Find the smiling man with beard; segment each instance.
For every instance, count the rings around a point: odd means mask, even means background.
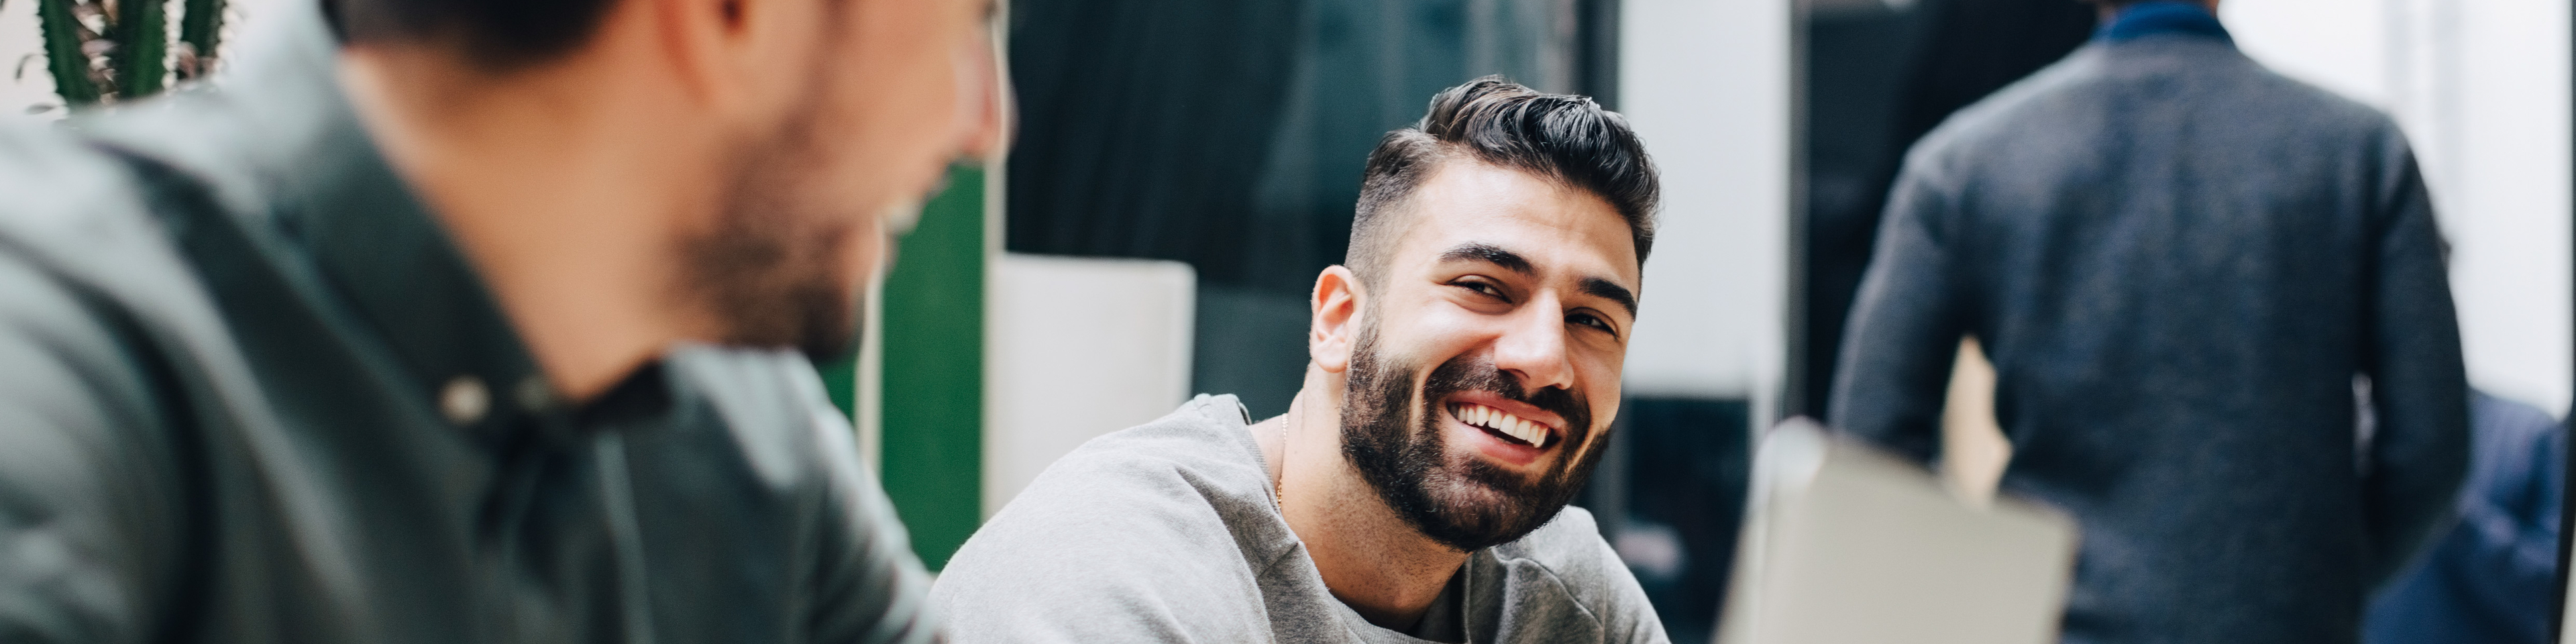
[[[1052,466],[957,553],[932,592],[959,641],[1660,642],[1667,638],[1642,591],[1581,509],[1565,507],[1607,445],[1658,192],[1657,177],[1642,145],[1620,117],[1581,97],[1545,94],[1489,77],[1440,93],[1419,125],[1388,134],[1369,158],[1345,266],[1325,268],[1314,285],[1306,378],[1287,414],[1255,424],[1231,396],[1201,396],[1163,419],[1093,441]]]

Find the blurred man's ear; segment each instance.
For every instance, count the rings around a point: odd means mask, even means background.
[[[1366,296],[1364,290],[1348,267],[1336,265],[1325,268],[1317,279],[1311,301],[1310,358],[1315,365],[1328,373],[1341,373],[1348,368],[1362,320],[1359,319],[1360,299]]]
[[[661,47],[696,100],[719,113],[784,111],[792,107],[797,88],[811,80],[805,76],[820,44],[817,3],[810,0],[626,0],[628,8],[643,8],[653,12]]]

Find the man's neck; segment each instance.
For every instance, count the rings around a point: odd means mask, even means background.
[[[1465,562],[1467,554],[1430,540],[1402,519],[1341,455],[1340,398],[1337,390],[1322,385],[1339,382],[1310,369],[1305,388],[1295,398],[1287,415],[1262,422],[1252,428],[1270,466],[1285,520],[1305,545],[1328,589],[1340,600],[1376,626],[1410,632]]]
[[[642,113],[612,105],[615,93],[648,94],[639,82],[604,81],[577,62],[496,79],[425,47],[372,46],[345,50],[341,58],[342,84],[380,151],[431,210],[488,287],[559,395],[585,402],[605,391],[684,334],[670,315],[669,220],[690,198],[667,187],[692,184],[650,159],[674,157],[665,147],[688,143],[622,135]],[[585,88],[589,97],[567,94],[569,87]]]

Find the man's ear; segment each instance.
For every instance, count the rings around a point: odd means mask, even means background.
[[[1340,373],[1348,368],[1361,323],[1360,319],[1361,299],[1367,296],[1365,291],[1348,267],[1334,264],[1323,270],[1317,280],[1312,296],[1309,347],[1311,361],[1326,373]]]
[[[663,50],[693,97],[720,113],[780,110],[804,80],[801,75],[813,53],[813,35],[797,31],[798,25],[819,33],[807,6],[780,0],[644,0],[654,14]]]

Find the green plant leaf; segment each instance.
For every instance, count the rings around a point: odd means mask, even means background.
[[[118,15],[112,30],[111,40],[117,45],[110,53],[111,64],[117,72],[118,94],[120,100],[135,100],[158,92],[163,88],[169,39],[167,24],[166,0],[123,0],[117,4]]]
[[[222,14],[226,5],[225,0],[185,0],[180,35],[181,41],[190,45],[196,58],[196,63],[189,77],[201,76],[211,71],[215,62],[223,19]]]
[[[38,14],[49,69],[55,81],[57,94],[70,106],[83,106],[97,103],[101,97],[101,91],[89,76],[89,59],[81,50],[80,28],[71,10],[72,0],[38,0]]]

